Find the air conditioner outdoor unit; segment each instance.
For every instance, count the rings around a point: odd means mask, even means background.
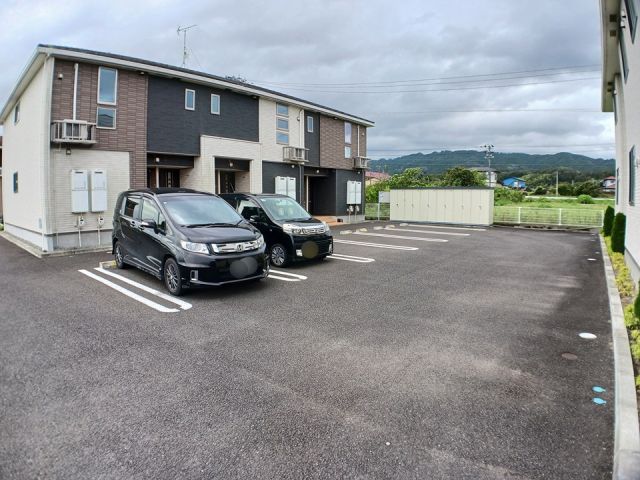
[[[283,154],[284,160],[295,162],[308,162],[308,149],[303,148],[299,147],[284,147]]]
[[[369,159],[365,157],[354,157],[354,169],[368,169],[368,163]]]

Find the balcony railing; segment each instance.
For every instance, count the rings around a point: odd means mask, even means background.
[[[368,163],[370,158],[357,156],[353,158],[354,162],[354,169],[361,169],[365,170],[369,168]]]
[[[73,120],[58,120],[52,122],[51,129],[51,142],[56,143],[95,144],[96,140],[95,136],[96,132],[96,127],[95,123],[90,123],[85,121]]]
[[[301,163],[308,162],[308,149],[304,148],[287,146],[283,148],[283,159],[286,161]]]

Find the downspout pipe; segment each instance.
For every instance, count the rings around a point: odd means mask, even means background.
[[[73,114],[72,120],[77,120],[77,96],[78,80],[79,64],[75,62],[74,67],[74,77],[73,100],[73,110],[72,114]]]

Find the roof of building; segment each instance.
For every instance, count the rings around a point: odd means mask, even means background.
[[[503,182],[509,180],[513,180],[525,182],[525,180],[521,178],[517,177],[508,177],[504,179]]]
[[[605,112],[612,112],[614,107],[613,102],[614,81],[615,75],[620,74],[620,63],[618,51],[618,36],[620,21],[619,15],[621,3],[621,0],[600,0],[601,28],[602,54],[602,98],[601,109]]]
[[[604,180],[616,180],[616,177],[614,176],[608,176],[603,179]]]
[[[245,94],[259,96],[299,106],[307,110],[315,111],[370,127],[375,126],[373,121],[286,94],[229,78],[133,57],[122,55],[77,48],[62,46],[40,44],[21,75],[15,87],[0,114],[0,123],[4,122],[15,103],[44,62],[45,57],[50,56],[66,59],[111,66],[144,72],[155,75],[176,78],[206,85],[212,85]]]
[[[391,177],[391,175],[385,172],[376,172],[368,171],[364,174],[366,178],[376,178],[382,180],[387,179]]]

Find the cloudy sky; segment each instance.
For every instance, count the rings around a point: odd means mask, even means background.
[[[182,41],[176,27],[197,24],[188,34],[188,67],[216,74],[240,76],[252,82],[374,120],[377,126],[369,132],[369,156],[374,158],[447,149],[473,149],[490,142],[499,151],[546,152],[569,151],[596,157],[613,157],[613,115],[600,113],[600,41],[598,0],[406,0],[402,1],[354,0],[292,1],[288,0],[224,1],[112,0],[108,2],[80,1],[0,0],[0,72],[0,101],[4,104],[19,74],[38,43],[65,45],[123,54],[176,65],[182,63]]]

